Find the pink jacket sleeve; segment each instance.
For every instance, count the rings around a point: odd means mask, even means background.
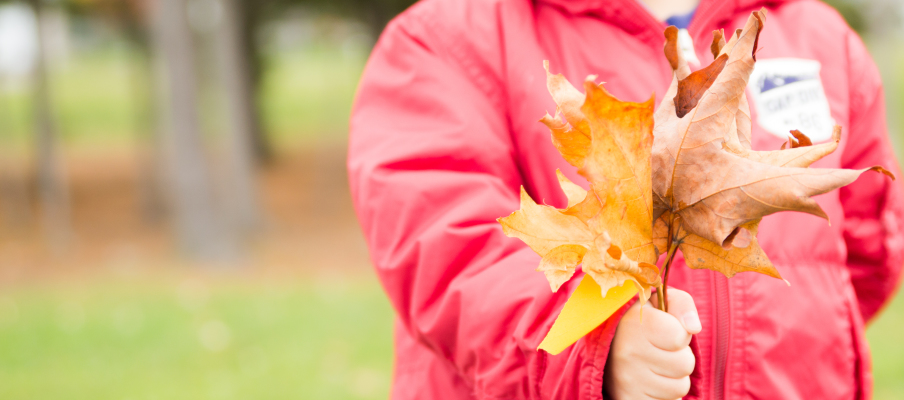
[[[410,11],[391,23],[375,48],[361,82],[351,120],[348,164],[354,203],[380,279],[405,329],[466,381],[478,399],[600,399],[604,364],[616,322],[607,323],[561,354],[553,357],[536,349],[579,277],[554,295],[542,274],[534,271],[540,258],[518,240],[505,237],[496,219],[519,209],[518,190],[523,181],[514,153],[506,112],[489,99],[499,95],[443,46],[438,44],[442,32],[429,28]]]
[[[904,257],[904,200],[900,183],[902,178],[887,132],[884,99],[879,73],[862,42],[854,33],[850,33],[848,42],[849,80],[851,115],[847,144],[842,155],[842,166],[846,168],[861,168],[877,165],[883,165],[897,175],[898,181],[892,181],[883,175],[875,173],[865,173],[856,182],[840,190],[845,214],[844,234],[848,250],[848,264],[864,321],[869,321],[887,301],[898,286]]]

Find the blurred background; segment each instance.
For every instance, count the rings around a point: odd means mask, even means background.
[[[358,80],[371,48],[387,21],[414,2],[407,0],[0,0],[0,399],[384,399],[388,395],[392,358],[392,311],[370,268],[365,246],[353,214],[345,172],[348,117]],[[836,0],[830,1],[864,37],[884,75],[892,137],[900,151],[904,88],[904,33],[901,28],[904,8],[897,0]],[[874,356],[877,399],[904,399],[904,348],[898,339],[904,330],[904,301],[900,295],[867,330]]]

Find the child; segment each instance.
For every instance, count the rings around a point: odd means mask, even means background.
[[[533,271],[540,258],[520,241],[505,237],[495,220],[519,208],[518,191],[522,184],[534,199],[560,208],[567,204],[554,172],[560,168],[573,182],[584,182],[551,144],[549,131],[536,120],[556,107],[546,89],[542,60],[578,86],[588,74],[597,74],[609,91],[623,100],[642,101],[665,92],[673,72],[662,53],[664,21],[691,21],[680,43],[695,70],[713,61],[709,49],[712,30],[741,28],[752,10],[769,9],[748,91],[752,112],[754,149],[779,149],[790,129],[800,129],[817,143],[829,140],[834,123],[845,127],[839,149],[812,167],[896,166],[885,128],[884,102],[878,72],[862,43],[834,10],[815,0],[681,0],[423,0],[395,20],[381,37],[364,74],[351,122],[349,169],[355,203],[379,276],[397,313],[393,399],[676,399],[869,399],[872,380],[864,327],[894,292],[904,258],[904,204],[899,186],[879,174],[866,174],[850,186],[816,198],[833,223],[803,213],[780,213],[763,219],[757,238],[790,286],[760,274],[742,273],[729,280],[713,271],[689,270],[679,259],[670,275],[670,314],[646,308],[641,326],[638,305],[626,307],[576,344],[555,357],[536,349],[580,277],[553,294],[542,273]]]

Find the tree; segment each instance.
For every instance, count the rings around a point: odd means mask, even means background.
[[[142,153],[138,181],[138,195],[141,205],[141,211],[146,221],[158,221],[164,216],[166,208],[163,185],[162,148],[155,132],[160,130],[155,116],[159,113],[155,106],[155,88],[151,79],[153,59],[150,36],[150,3],[145,0],[71,0],[66,3],[67,11],[76,15],[99,17],[115,26],[125,39],[137,60],[129,64],[130,70],[130,92],[137,109],[134,121],[135,134],[142,147]]]
[[[249,68],[250,61],[243,53],[245,37],[240,15],[241,5],[239,0],[218,0],[222,10],[222,19],[215,30],[219,78],[225,94],[228,121],[227,136],[228,162],[227,207],[238,229],[244,232],[252,231],[258,227],[260,220],[255,173],[255,147],[260,152],[261,143],[256,143],[255,138],[260,136],[256,110],[253,81]]]
[[[164,93],[160,98],[160,111],[165,115],[162,133],[167,182],[170,188],[177,234],[183,251],[195,258],[217,261],[228,261],[235,258],[237,240],[229,225],[221,217],[218,204],[214,202],[212,186],[200,130],[197,95],[198,86],[194,56],[193,40],[186,14],[185,0],[158,0],[154,6],[152,17],[153,45],[155,51],[160,85]]]
[[[34,11],[38,22],[38,48],[34,74],[33,93],[33,105],[35,136],[37,181],[39,198],[42,214],[42,226],[52,251],[60,254],[68,244],[70,233],[70,219],[69,200],[60,152],[58,134],[56,128],[48,79],[47,60],[48,56],[43,29],[47,8],[42,0],[29,0],[29,4]]]

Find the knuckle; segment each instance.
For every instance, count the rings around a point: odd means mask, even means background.
[[[649,344],[640,342],[634,342],[630,347],[625,353],[626,362],[631,362],[634,360],[647,358],[651,350],[651,346]]]
[[[695,303],[692,296],[688,293],[683,291],[674,290],[674,294],[671,289],[669,292],[670,304],[674,303],[675,307],[677,307],[679,312],[686,312],[687,310],[696,309]]]
[[[691,298],[690,294],[682,290],[670,287],[668,293],[670,299],[676,299],[674,300],[683,299],[687,299]]]
[[[610,362],[617,364],[628,363],[631,358],[634,357],[634,351],[629,347],[622,347],[620,348],[616,348],[615,351],[611,351]]]
[[[615,363],[622,363],[630,365],[631,361],[640,357],[643,353],[637,343],[632,340],[619,342],[614,345],[614,351],[611,351],[611,357]]]
[[[676,368],[680,375],[684,376],[688,376],[692,374],[695,368],[695,357],[690,347],[686,347],[680,351],[678,361],[676,364]]]
[[[690,388],[690,377],[683,377],[685,378],[671,379],[659,383],[657,388],[653,389],[651,394],[656,394],[652,397],[661,398],[676,399],[686,396]]]
[[[677,379],[671,379],[667,382],[658,390],[658,394],[664,398],[675,399],[682,398],[687,395],[690,389],[690,378],[688,377]]]
[[[652,345],[657,348],[664,351],[673,352],[681,349],[682,347],[677,338],[673,337],[673,335],[668,335],[656,339],[651,341]]]
[[[668,344],[669,350],[676,351],[680,350],[685,347],[686,332],[682,330],[683,331],[675,331],[671,332]]]
[[[687,376],[676,381],[676,398],[683,397],[687,395],[690,389],[691,385],[690,377]]]
[[[631,345],[633,346],[628,346],[622,354],[622,358],[623,358],[625,362],[630,362],[630,360],[635,359],[643,355],[643,352],[639,350],[638,346]]]

